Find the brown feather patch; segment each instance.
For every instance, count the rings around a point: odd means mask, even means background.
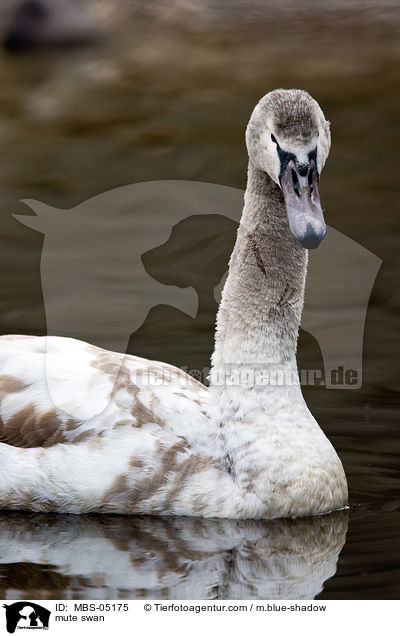
[[[61,422],[57,417],[55,409],[48,410],[42,413],[37,413],[33,404],[29,403],[9,417],[0,427],[0,441],[14,446],[23,448],[46,447],[65,441],[63,433],[61,429]]]

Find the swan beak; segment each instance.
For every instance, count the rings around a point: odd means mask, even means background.
[[[318,176],[314,159],[306,166],[298,166],[292,158],[281,175],[280,179],[291,233],[301,244],[306,249],[316,249],[326,234],[326,227],[321,206],[318,189]]]

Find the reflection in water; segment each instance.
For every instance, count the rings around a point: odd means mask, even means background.
[[[80,598],[251,599],[313,599],[322,589],[324,582],[335,574],[338,556],[344,544],[347,527],[347,513],[343,511],[324,516],[300,520],[252,521],[210,520],[189,518],[170,519],[106,516],[40,515],[20,513],[4,513],[0,518],[0,597],[13,599]]]

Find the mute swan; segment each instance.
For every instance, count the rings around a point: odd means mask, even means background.
[[[318,178],[330,150],[330,128],[318,104],[305,91],[277,89],[264,96],[253,111],[246,134],[249,158],[248,179],[243,213],[218,314],[209,389],[171,365],[104,350],[71,338],[53,337],[9,336],[1,337],[0,507],[35,511],[127,513],[237,518],[271,518],[316,515],[345,507],[347,502],[346,478],[339,457],[309,411],[302,396],[297,375],[295,353],[303,301],[308,248],[316,248],[326,231],[318,193]],[[84,404],[105,403],[103,412],[90,420],[84,418]],[[45,359],[58,398],[56,409],[46,389]],[[70,403],[82,409],[82,418],[68,416]],[[120,369],[115,383],[115,367]]]

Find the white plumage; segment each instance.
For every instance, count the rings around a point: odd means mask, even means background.
[[[321,170],[330,148],[329,127],[317,103],[305,92],[280,90],[268,94],[257,106],[250,121],[247,138],[250,163],[244,211],[217,320],[216,342],[209,389],[171,365],[107,351],[74,339],[57,337],[4,336],[0,340],[0,507],[41,511],[138,513],[240,518],[267,518],[319,514],[346,506],[347,482],[339,458],[307,408],[302,397],[296,370],[295,350],[304,294],[307,252],[290,233],[282,193],[279,186],[277,136],[283,148],[299,151],[299,134],[307,151],[315,146],[308,170]],[[305,233],[301,242],[310,240],[310,228],[303,223],[295,226]],[[286,378],[282,385],[270,379],[278,374]],[[316,184],[309,195],[314,206]],[[280,149],[279,161],[286,152]]]

